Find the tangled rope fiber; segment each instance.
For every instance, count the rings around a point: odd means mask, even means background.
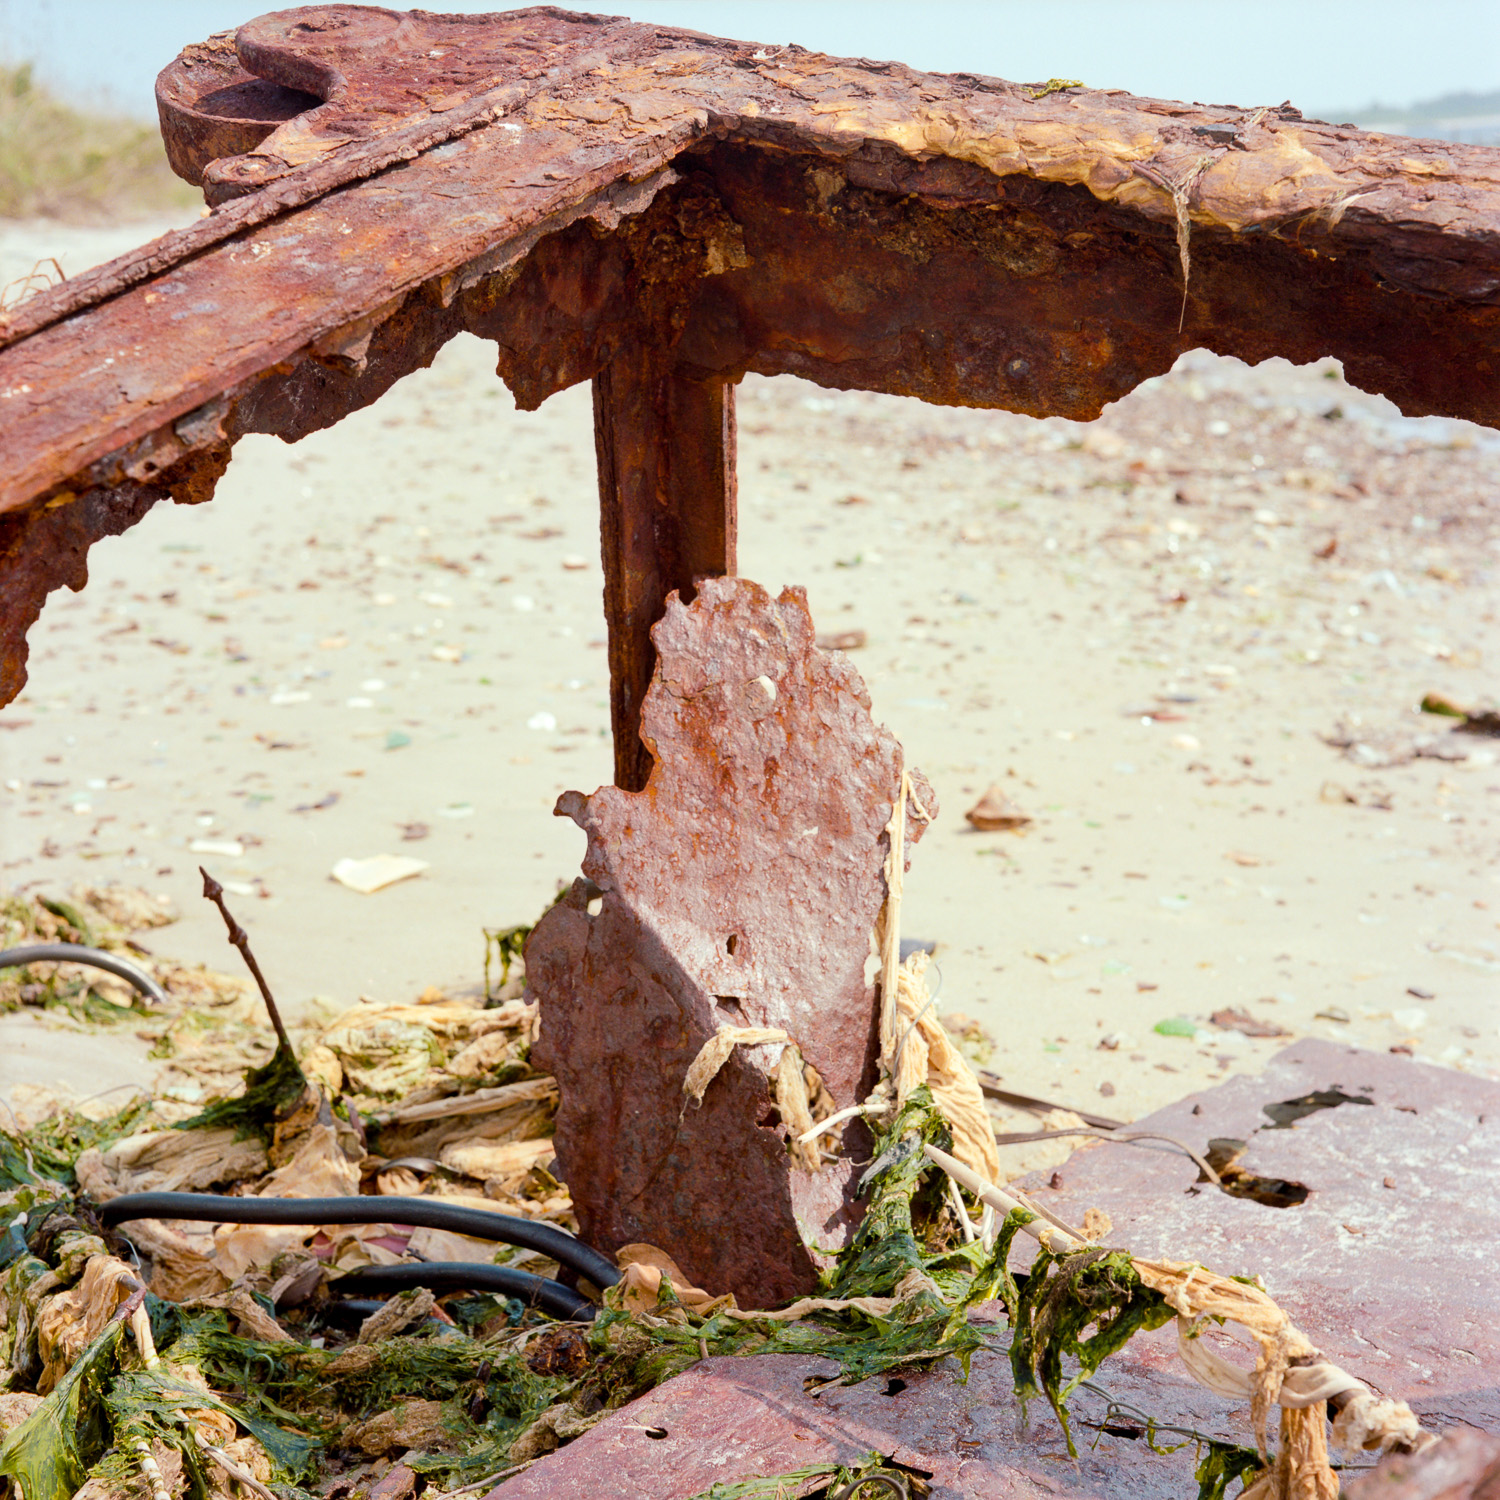
[[[1417,1452],[1434,1441],[1405,1402],[1387,1400],[1323,1356],[1267,1293],[1255,1284],[1224,1277],[1195,1264],[1130,1258],[1143,1284],[1160,1295],[1177,1314],[1178,1349],[1190,1375],[1217,1394],[1250,1401],[1257,1445],[1264,1459],[1270,1410],[1280,1408],[1280,1440],[1274,1460],[1244,1494],[1243,1500],[1338,1500],[1339,1485],[1329,1460],[1324,1407],[1333,1408],[1333,1441],[1346,1450]],[[1087,1239],[1059,1222],[1034,1219],[1016,1197],[982,1178],[954,1156],[926,1144],[925,1156],[958,1183],[1004,1216],[1015,1212],[1027,1220],[1021,1226],[1053,1254],[1062,1255],[1089,1248]],[[1199,1330],[1207,1320],[1237,1323],[1249,1333],[1259,1349],[1254,1371],[1244,1371],[1199,1341]]]
[[[1333,1441],[1344,1450],[1416,1452],[1434,1441],[1405,1402],[1387,1400],[1324,1357],[1260,1286],[1215,1274],[1196,1264],[1130,1258],[1136,1274],[1177,1313],[1178,1348],[1184,1363],[1196,1381],[1222,1395],[1249,1401],[1258,1450],[1266,1458],[1269,1414],[1280,1409],[1279,1441],[1274,1460],[1244,1492],[1242,1500],[1337,1500],[1340,1486],[1329,1461],[1325,1409],[1333,1413]],[[915,1087],[926,1082],[953,1135],[953,1154],[924,1144],[926,1157],[1000,1215],[1019,1214],[1025,1229],[1056,1255],[1092,1248],[1092,1236],[1070,1227],[1040,1205],[997,1185],[999,1171],[994,1132],[977,1078],[942,1029],[925,982],[926,954],[899,960],[907,806],[926,821],[931,817],[913,796],[909,774],[903,773],[901,793],[888,826],[887,900],[875,933],[882,961],[881,1078],[866,1105],[872,1112],[882,1104],[899,1106]],[[1236,1323],[1248,1332],[1259,1350],[1254,1371],[1245,1371],[1222,1357],[1199,1338],[1200,1329],[1208,1321]]]

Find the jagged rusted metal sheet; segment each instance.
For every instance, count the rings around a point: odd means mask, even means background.
[[[1394,1455],[1379,1465],[1374,1473],[1355,1477],[1345,1488],[1349,1500],[1491,1500],[1500,1493],[1500,1437],[1460,1427],[1449,1432],[1440,1443],[1416,1455]]]
[[[852,1154],[815,1172],[794,1165],[770,1083],[784,1048],[775,1042],[734,1052],[697,1107],[684,1099],[684,1077],[703,1044],[721,1027],[780,1029],[818,1072],[837,1109],[864,1098],[875,1081],[877,1005],[866,967],[873,928],[886,894],[887,825],[900,794],[904,758],[896,738],[872,720],[864,685],[846,656],[818,650],[803,591],[787,589],[778,599],[747,579],[706,579],[692,605],[672,602],[654,632],[658,660],[641,731],[657,763],[645,790],[565,794],[557,806],[589,836],[583,872],[603,893],[593,914],[586,880],[541,919],[525,948],[529,991],[542,1002],[536,1064],[557,1076],[561,1097],[554,1142],[584,1238],[603,1249],[646,1240],[667,1251],[699,1287],[737,1294],[742,1306],[766,1306],[813,1290],[819,1264],[813,1246],[839,1247],[854,1219],[861,1125],[846,1128]],[[935,813],[930,787],[914,772],[918,798]]]
[[[291,441],[366,404],[464,329],[496,342],[499,370],[525,407],[578,380],[596,380],[619,780],[638,787],[646,774],[634,732],[651,659],[648,631],[670,590],[734,568],[732,384],[749,369],[963,404],[1087,418],[1194,345],[1254,358],[1339,356],[1352,382],[1390,395],[1404,409],[1500,422],[1500,151],[1387,137],[1304,120],[1292,108],[1210,109],[1082,88],[1038,89],[974,75],[942,76],[542,7],[477,18],[332,5],[276,13],[187,51],[163,76],[158,97],[172,161],[218,205],[202,222],[0,315],[1,702],[24,682],[24,634],[47,588],[81,578],[87,541],[130,523],[158,499],[205,500],[242,434],[271,431]],[[80,506],[60,557],[46,507]]]

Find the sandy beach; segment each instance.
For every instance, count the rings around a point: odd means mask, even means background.
[[[770,587],[805,585],[820,632],[864,632],[853,657],[875,706],[934,784],[943,812],[916,852],[906,889],[906,932],[936,942],[943,1010],[973,1016],[997,1039],[991,1066],[1012,1088],[1128,1120],[1308,1033],[1492,1075],[1500,1068],[1500,743],[1417,709],[1430,692],[1467,707],[1495,700],[1500,543],[1500,434],[1447,420],[1412,420],[1344,383],[1336,365],[1246,367],[1199,351],[1084,426],[749,377],[739,389],[741,573]],[[200,898],[199,863],[223,881],[287,1010],[480,984],[485,928],[531,921],[578,867],[583,835],[551,812],[559,792],[606,782],[611,768],[590,396],[584,386],[520,413],[494,374],[494,351],[466,335],[372,408],[295,446],[248,437],[209,506],[161,506],[132,532],[94,548],[87,591],[55,595],[31,635],[30,685],[0,716],[0,875],[6,895],[122,881],[168,897],[182,919],[141,939],[152,950],[234,971],[218,915]],[[150,236],[144,225],[93,231],[10,225],[0,239],[5,280],[53,253],[73,272]],[[423,874],[367,896],[330,879],[339,859],[415,855]],[[68,1048],[19,1050],[44,1022],[12,1017],[1,1085],[67,1062]],[[976,833],[962,813],[995,783],[1033,820],[1019,831]],[[1209,1020],[1229,1008],[1287,1034],[1255,1039]],[[115,1061],[149,1081],[150,1063],[124,1049]]]

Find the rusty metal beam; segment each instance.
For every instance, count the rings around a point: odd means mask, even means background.
[[[674,591],[687,604],[694,597],[696,579],[734,574],[737,521],[733,386],[721,378],[700,378],[680,368],[668,351],[636,343],[626,347],[593,381],[598,468],[616,785],[633,792],[645,787],[653,760],[640,735],[640,713],[656,662],[650,634]]]

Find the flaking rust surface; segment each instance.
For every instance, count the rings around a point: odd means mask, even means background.
[[[644,791],[567,792],[557,806],[589,835],[583,872],[604,894],[595,916],[583,881],[541,920],[526,946],[527,978],[543,1015],[536,1062],[559,1079],[556,1149],[586,1239],[604,1249],[646,1240],[668,1251],[698,1284],[713,1292],[733,1291],[743,1306],[765,1306],[812,1290],[817,1266],[804,1240],[836,1247],[852,1222],[856,1170],[848,1159],[814,1174],[792,1166],[768,1081],[779,1045],[737,1049],[697,1107],[684,1107],[683,1078],[701,1046],[722,1026],[781,1027],[818,1071],[838,1108],[857,1101],[873,1082],[877,1002],[866,972],[875,922],[886,893],[887,826],[902,783],[902,747],[871,718],[865,686],[846,656],[817,649],[803,590],[787,589],[777,599],[748,579],[704,580],[691,606],[673,599],[653,633],[659,661],[643,710],[643,735],[656,762]],[[845,1134],[856,1158],[869,1139],[857,1125]],[[935,813],[930,788],[913,772],[918,797]]]
[[[845,1387],[835,1384],[840,1368],[830,1360],[788,1355],[712,1358],[627,1406],[495,1492],[493,1500],[535,1500],[569,1493],[605,1500],[686,1500],[725,1485],[832,1463],[862,1464],[872,1451],[928,1477],[930,1500],[1189,1500],[1195,1493],[1196,1446],[1153,1454],[1137,1424],[1117,1413],[1106,1422],[1107,1403],[1087,1390],[1076,1394],[1072,1404],[1078,1459],[1070,1458],[1060,1427],[1043,1401],[1033,1402],[1023,1422],[1004,1350],[1008,1336],[1003,1324],[995,1327],[996,1347],[975,1354],[966,1384],[955,1361]],[[1123,1359],[1112,1363],[1103,1379],[1111,1396],[1159,1419],[1232,1441],[1236,1430],[1222,1402],[1178,1373],[1163,1380]],[[786,1482],[780,1493],[790,1499],[824,1487],[827,1477]]]
[[[1090,1205],[1108,1212],[1115,1226],[1107,1241],[1146,1256],[1199,1262],[1224,1274],[1260,1275],[1268,1291],[1329,1357],[1383,1392],[1406,1399],[1427,1425],[1439,1429],[1462,1423],[1500,1432],[1500,1279],[1496,1276],[1495,1245],[1500,1242],[1500,1084],[1471,1075],[1317,1040],[1302,1040],[1276,1056],[1261,1075],[1240,1077],[1136,1121],[1136,1128],[1163,1131],[1203,1152],[1213,1137],[1247,1142],[1239,1165],[1263,1177],[1299,1182],[1312,1191],[1302,1205],[1279,1209],[1197,1185],[1198,1170],[1180,1154],[1099,1143],[1079,1151],[1054,1175],[1030,1184],[1049,1208],[1075,1223]],[[1264,1107],[1333,1089],[1372,1101],[1320,1110],[1277,1129]]]
[[[1444,1441],[1415,1456],[1395,1455],[1385,1460],[1373,1474],[1357,1476],[1347,1487],[1348,1500],[1493,1500],[1500,1491],[1500,1438],[1471,1429],[1458,1428],[1445,1435]]]

